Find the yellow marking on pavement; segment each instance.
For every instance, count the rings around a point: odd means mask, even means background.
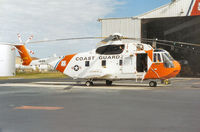
[[[60,110],[65,108],[63,107],[55,107],[41,106],[19,106],[21,107],[16,107],[13,109],[24,110]]]

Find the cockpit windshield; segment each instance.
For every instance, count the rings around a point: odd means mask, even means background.
[[[165,52],[164,55],[171,61],[175,60],[174,59],[170,54]]]
[[[174,60],[169,53],[165,52],[163,53],[162,54],[163,62],[165,67],[168,68],[173,68],[174,67],[173,60]]]
[[[158,50],[160,51],[157,50],[155,51],[154,52],[154,62],[159,63],[164,63],[164,66],[167,68],[173,68],[174,66],[173,61],[174,59],[173,58],[167,51],[163,50]]]

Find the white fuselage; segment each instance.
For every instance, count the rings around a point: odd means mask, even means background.
[[[118,44],[114,43],[116,44],[111,44],[114,45],[124,45],[121,53],[105,53],[107,54],[101,53],[97,53],[98,49],[98,48],[88,52],[83,53],[79,53],[72,56],[71,57],[65,56],[56,63],[54,63],[56,69],[71,77],[75,79],[81,78],[88,79],[108,79],[112,80],[127,79],[139,78],[143,78],[145,74],[145,70],[138,72],[136,63],[137,59],[137,54],[146,54],[146,51],[148,51],[152,50],[152,46],[140,44],[141,47],[142,45],[142,49],[138,50],[138,45],[133,43],[125,44],[120,43]],[[151,61],[149,57],[147,56],[146,64],[147,68],[151,65]]]

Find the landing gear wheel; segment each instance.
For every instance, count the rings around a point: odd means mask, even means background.
[[[106,80],[106,84],[107,86],[111,86],[112,85],[112,81]]]
[[[93,82],[89,81],[86,81],[85,85],[88,86],[93,86]]]
[[[149,84],[150,87],[156,87],[157,86],[157,82],[155,81],[150,81]]]

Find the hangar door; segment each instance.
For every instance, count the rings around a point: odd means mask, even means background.
[[[179,42],[185,42],[197,44],[200,44],[200,16],[186,16],[182,17],[176,17],[160,18],[142,19],[141,24],[141,37],[144,38],[154,39],[156,38],[160,40],[167,40]],[[182,67],[181,76],[199,76],[200,78],[200,56],[199,58],[200,52],[200,47],[184,46],[180,47],[172,46],[157,45],[158,48],[162,48],[170,52],[171,55],[177,60],[181,63]]]

